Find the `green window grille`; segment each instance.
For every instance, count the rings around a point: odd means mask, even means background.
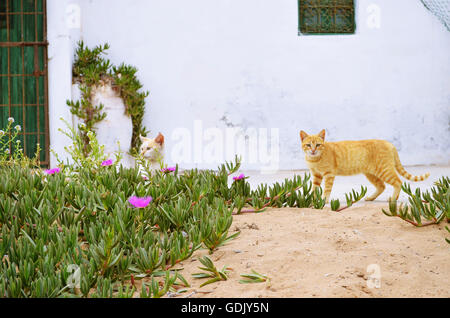
[[[0,0],[0,130],[7,126],[9,116],[15,119],[14,125],[20,125],[22,129],[18,137],[25,154],[30,157],[34,156],[39,142],[41,150],[40,159],[43,165],[49,165],[49,140],[48,117],[47,57],[46,20],[46,0]]]
[[[298,0],[299,16],[299,35],[304,34],[353,34],[355,31],[355,11],[354,0]]]

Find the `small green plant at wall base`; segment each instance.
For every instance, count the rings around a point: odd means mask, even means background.
[[[51,151],[54,155],[60,167],[69,166],[73,170],[78,170],[84,168],[91,169],[100,167],[101,165],[107,158],[104,151],[105,146],[100,144],[92,131],[85,131],[86,136],[88,139],[88,144],[90,151],[89,157],[84,154],[85,142],[83,138],[83,134],[77,133],[76,129],[72,127],[69,123],[62,118],[59,119],[66,125],[67,130],[59,129],[59,131],[69,138],[72,142],[72,144],[64,147],[65,150],[69,155],[72,160],[72,163],[61,161],[57,153],[52,150]],[[115,162],[120,162],[122,155],[120,148],[120,144],[118,144],[119,151],[115,153]],[[81,125],[80,129],[82,130],[86,128]]]
[[[134,154],[140,145],[140,140],[139,135],[145,136],[147,133],[146,129],[142,125],[142,121],[144,113],[145,99],[148,95],[148,92],[141,92],[142,85],[136,77],[137,69],[131,65],[122,64],[118,67],[113,66],[110,61],[104,57],[110,46],[107,44],[97,46],[92,49],[86,47],[82,41],[80,41],[77,48],[73,68],[73,73],[74,81],[78,83],[82,98],[78,101],[72,101],[68,100],[67,105],[71,108],[71,113],[80,118],[82,122],[79,126],[79,132],[84,142],[84,147],[83,152],[86,157],[90,153],[88,131],[95,131],[95,125],[104,119],[107,114],[103,112],[104,104],[94,105],[92,100],[94,89],[103,85],[110,85],[120,95],[124,102],[125,106],[125,114],[131,117],[133,128],[131,144],[131,150]]]
[[[21,125],[14,125],[15,121],[13,117],[8,118],[8,122],[7,126],[0,130],[0,166],[11,165],[19,165],[25,167],[35,168],[40,166],[39,156],[41,149],[39,144],[36,145],[36,150],[34,158],[29,158],[24,155],[20,140],[18,140],[18,136],[21,130]]]
[[[350,207],[355,203],[359,201],[366,195],[367,191],[367,187],[365,187],[361,186],[361,188],[360,192],[358,192],[354,190],[351,192],[345,194],[347,206],[341,208],[340,206],[340,202],[338,199],[334,199],[330,201],[331,210],[339,212],[345,209]]]
[[[438,180],[431,189],[431,194],[428,190],[423,193],[418,187],[415,192],[412,191],[409,184],[405,183],[402,186],[402,190],[409,196],[407,204],[402,204],[398,205],[396,201],[390,201],[389,206],[389,211],[382,210],[385,215],[398,217],[411,224],[418,227],[441,223],[440,222],[445,218],[450,221],[450,178],[445,176]],[[425,224],[422,220],[425,219]]]
[[[340,207],[340,203],[339,199],[332,199],[330,202],[330,206],[332,211],[337,211]]]

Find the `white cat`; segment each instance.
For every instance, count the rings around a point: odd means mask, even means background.
[[[140,136],[141,141],[142,143],[140,149],[140,153],[143,157],[149,161],[154,168],[159,167],[160,163],[164,162],[164,136],[160,133],[154,138],[149,138]]]

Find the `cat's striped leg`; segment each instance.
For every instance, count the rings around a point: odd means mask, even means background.
[[[395,170],[393,169],[387,169],[382,172],[378,177],[383,181],[393,186],[394,189],[393,194],[388,200],[392,200],[396,201],[398,199],[401,188],[402,183]]]
[[[324,198],[326,203],[328,203],[333,185],[335,177],[334,175],[330,174],[326,174],[324,175],[325,181],[325,185],[324,189],[323,198]]]
[[[402,182],[401,181],[398,177],[397,179],[399,180],[394,182],[396,183],[393,184],[394,189],[392,197],[391,196],[389,200],[398,200],[398,199],[401,189]]]
[[[376,187],[376,191],[370,196],[365,198],[366,201],[372,201],[376,199],[385,189],[385,185],[383,181],[379,178],[374,175],[367,173],[365,175],[370,182]]]
[[[313,185],[312,188],[313,192],[317,187],[320,187],[322,180],[323,176],[315,172],[312,172],[313,176],[313,183],[312,181]]]

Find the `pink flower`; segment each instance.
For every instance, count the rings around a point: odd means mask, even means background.
[[[169,167],[161,169],[161,172],[165,173],[169,173],[172,172],[176,170],[176,166],[172,167]]]
[[[109,159],[104,161],[100,164],[103,166],[109,166],[113,164],[113,160],[111,159]]]
[[[145,197],[140,198],[140,197],[133,196],[128,199],[128,202],[137,208],[143,208],[147,206],[152,200],[152,198],[151,196]]]
[[[45,170],[44,172],[47,174],[51,175],[57,173],[61,172],[60,171],[60,170],[59,168],[55,168],[53,169]]]
[[[240,176],[233,177],[234,182],[235,181],[240,180],[245,178],[245,175],[243,174],[238,175]]]
[[[145,180],[149,180],[147,176],[143,176],[141,177]]]

